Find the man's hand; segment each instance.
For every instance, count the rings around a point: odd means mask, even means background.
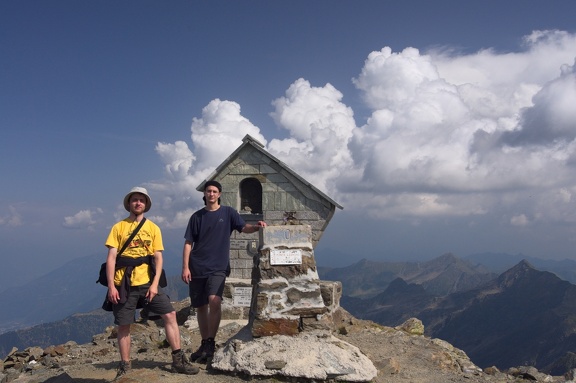
[[[118,304],[120,297],[119,293],[115,286],[112,283],[111,287],[109,284],[108,291],[108,300],[114,304]]]
[[[182,277],[183,282],[187,284],[191,281],[192,277],[190,270],[186,268],[187,269],[183,269],[181,279]]]
[[[148,290],[146,294],[146,300],[149,302],[151,302],[158,293],[158,288],[157,284],[152,284]]]

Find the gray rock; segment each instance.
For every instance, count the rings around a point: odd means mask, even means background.
[[[320,380],[335,379],[352,382],[361,382],[370,381],[377,375],[377,371],[372,362],[355,346],[324,332],[308,332],[295,336],[277,335],[259,338],[252,338],[249,329],[245,328],[225,344],[223,348],[218,349],[212,361],[212,368],[224,371],[242,373],[252,376],[281,376],[293,378],[320,379]]]

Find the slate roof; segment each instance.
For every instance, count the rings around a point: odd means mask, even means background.
[[[242,139],[243,143],[214,170],[207,179],[206,179],[195,189],[202,192],[204,183],[213,179],[236,158],[239,152],[247,146],[249,146],[266,156],[277,163],[294,177],[332,204],[340,209],[343,209],[343,207],[302,177],[288,166],[265,150],[264,145],[248,134]]]

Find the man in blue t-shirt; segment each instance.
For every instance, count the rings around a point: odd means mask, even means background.
[[[206,361],[213,356],[215,349],[215,339],[221,319],[221,303],[226,278],[230,272],[230,236],[234,230],[243,233],[253,233],[266,226],[265,221],[260,221],[256,224],[247,224],[236,210],[228,206],[220,206],[222,187],[219,182],[211,180],[204,183],[204,197],[205,207],[195,212],[190,218],[184,238],[182,280],[189,285],[191,304],[196,310],[198,325],[202,339],[200,347],[190,355],[192,361],[202,362]]]

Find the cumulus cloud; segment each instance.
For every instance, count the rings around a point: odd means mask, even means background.
[[[72,216],[65,217],[62,226],[69,229],[75,229],[90,228],[97,223],[97,217],[103,214],[102,209],[98,208],[93,210],[82,210]]]
[[[527,39],[524,52],[502,54],[487,50],[467,55],[460,55],[445,51],[433,51],[423,54],[411,47],[395,54],[388,47],[369,55],[359,76],[354,81],[366,101],[374,110],[367,123],[356,130],[350,147],[356,163],[364,166],[362,181],[357,187],[358,192],[364,189],[371,195],[366,198],[366,207],[376,205],[381,208],[371,210],[372,214],[404,216],[485,214],[501,199],[521,201],[521,193],[528,193],[541,200],[556,187],[572,187],[573,169],[569,164],[573,154],[576,129],[576,113],[573,107],[575,90],[574,71],[567,63],[573,63],[576,46],[576,36],[561,32],[533,32]],[[510,202],[505,207],[513,211],[519,207]],[[517,225],[519,215],[510,221]]]
[[[529,222],[527,217],[525,214],[521,214],[519,215],[513,216],[510,221],[513,226],[526,226]]]
[[[167,179],[149,182],[145,185],[159,197],[155,200],[161,208],[155,212],[164,211],[171,212],[171,216],[164,215],[155,217],[156,222],[163,223],[163,227],[185,227],[192,212],[202,206],[202,200],[195,188],[214,171],[215,167],[225,160],[234,150],[242,144],[242,139],[248,134],[264,144],[268,143],[258,128],[246,118],[241,115],[241,108],[237,102],[215,99],[203,108],[201,117],[192,119],[190,143],[191,147],[184,141],[178,141],[174,143],[157,143],[156,151],[164,163]]]
[[[149,184],[163,193],[160,202],[166,209],[185,213],[165,220],[170,225],[182,224],[195,207],[190,201],[197,185],[240,145],[243,136],[250,134],[265,145],[268,151],[345,206],[352,205],[358,213],[388,218],[482,215],[495,213],[511,225],[524,226],[535,222],[573,220],[566,213],[576,194],[576,107],[576,72],[575,67],[576,35],[560,31],[536,31],[524,38],[524,44],[518,52],[498,52],[488,49],[466,55],[444,48],[425,52],[409,47],[397,53],[388,47],[369,53],[357,77],[352,80],[371,114],[357,126],[352,108],[343,103],[343,94],[330,84],[314,85],[303,78],[295,80],[282,96],[273,101],[271,116],[285,136],[266,140],[258,128],[241,115],[240,105],[231,101],[212,100],[203,110],[201,117],[192,119],[190,142],[159,143],[156,149],[165,166],[168,180]]]
[[[249,134],[264,144],[267,142],[263,135],[260,133],[260,129],[255,126],[247,119],[241,115],[241,110],[240,105],[235,102],[215,99],[202,109],[202,118],[193,118],[191,130],[192,131],[191,138],[198,160],[197,169],[201,171],[206,169],[213,170],[214,164],[218,164],[231,154],[242,142],[242,138],[247,134]]]
[[[15,206],[10,205],[8,208],[9,211],[8,214],[0,216],[0,226],[4,226],[13,227],[21,226],[23,224],[23,220],[21,215],[17,210]]]
[[[517,130],[506,135],[506,142],[513,146],[530,144],[541,145],[553,145],[559,142],[572,142],[576,136],[575,122],[576,118],[576,75],[575,66],[562,65],[561,76],[547,83],[532,99],[533,105],[521,111],[521,121]]]
[[[341,102],[343,95],[329,83],[322,87],[312,87],[310,83],[303,79],[298,79],[288,89],[285,96],[277,99],[273,103],[275,110],[271,115],[278,126],[288,131],[290,138],[284,139],[273,139],[268,146],[268,151],[300,173],[305,179],[314,180],[315,186],[325,191],[333,188],[328,183],[336,181],[343,172],[352,170],[353,162],[348,144],[356,127],[352,109]]]
[[[158,143],[156,147],[156,151],[159,155],[165,164],[166,173],[173,179],[182,179],[186,177],[196,158],[184,141],[178,141],[173,144],[165,143]]]

